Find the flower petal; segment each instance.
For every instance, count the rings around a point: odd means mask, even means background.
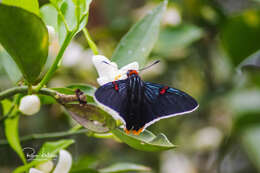
[[[30,168],[29,173],[45,173],[39,170],[34,168]]]
[[[56,167],[53,172],[54,173],[68,173],[71,167],[72,163],[72,159],[71,155],[68,151],[64,150],[60,150],[59,155],[59,159]]]
[[[117,65],[115,63],[111,63],[105,56],[100,55],[97,55],[93,56],[92,60],[95,66],[100,77],[114,76],[118,70]],[[107,63],[104,63],[105,62]]]
[[[138,62],[134,61],[136,62],[133,62],[122,67],[120,70],[126,72],[129,70],[138,70],[139,69],[139,65]]]
[[[101,77],[97,79],[97,82],[100,84],[98,85],[103,85],[109,82],[112,82],[106,77]]]
[[[125,79],[127,78],[127,74],[128,70],[137,70],[138,71],[139,70],[139,66],[138,62],[133,62],[124,66],[119,70],[119,74],[122,76],[119,78],[120,80]]]

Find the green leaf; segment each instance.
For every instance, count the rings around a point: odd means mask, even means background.
[[[159,6],[154,9],[146,16],[132,27],[129,31],[121,40],[112,56],[112,61],[116,62],[119,66],[120,67],[121,67],[134,61],[138,62],[140,66],[144,66],[146,62],[148,56],[155,44],[156,43],[159,32],[160,26],[160,22],[162,18],[162,16],[166,8],[167,2],[168,1],[163,1]]]
[[[242,71],[243,70],[258,69],[260,69],[260,48],[257,52],[251,55],[242,62],[240,64],[238,67],[238,69]]]
[[[12,57],[18,66],[24,77],[28,82],[32,83],[36,81],[46,61],[48,53],[48,33],[47,29],[41,19],[35,15],[20,8],[16,7],[8,6],[0,4],[0,42],[2,45]]]
[[[97,164],[97,158],[93,156],[91,156],[88,154],[89,155],[84,155],[84,156],[79,158],[76,162],[73,162],[72,169],[71,167],[70,173],[81,173],[79,172],[85,173],[89,173],[96,172],[98,171],[92,170],[89,169],[93,167]]]
[[[93,97],[96,90],[96,87],[90,85],[84,84],[72,84],[68,86],[67,87],[67,88],[74,89],[74,90],[79,89],[85,93],[85,94]]]
[[[89,7],[91,0],[65,0],[61,3],[60,8],[60,10],[67,24],[69,31],[76,30],[76,32],[80,31],[87,23]],[[61,44],[64,40],[67,32],[66,30],[66,27],[64,23],[63,19],[60,15],[58,18],[59,34],[59,39]]]
[[[80,105],[78,104],[66,104],[65,107],[69,112],[73,119],[86,128],[94,132],[99,133],[103,133],[107,132],[111,129],[115,128],[116,124],[115,120],[107,113],[101,109],[97,106],[93,104]]]
[[[19,7],[24,9],[28,11],[37,15],[39,15],[39,7],[38,0],[2,0],[2,3],[8,5]]]
[[[152,170],[148,167],[136,164],[130,163],[118,163],[113,165],[112,165],[106,168],[100,169],[99,170],[100,173],[117,173],[130,172],[134,171],[135,172],[147,172]]]
[[[236,65],[240,64],[243,60],[255,52],[260,49],[260,10],[248,10],[238,15],[237,15],[228,19],[222,26],[221,30],[220,35],[221,42],[223,47],[226,51],[232,60],[235,65]]]
[[[11,80],[15,85],[22,77],[22,75],[19,69],[14,61],[10,56],[5,50],[1,50],[1,46],[0,49],[0,63],[3,67]]]
[[[188,24],[182,24],[184,25],[180,25],[172,27],[172,26],[164,28],[160,33],[158,42],[156,44],[153,52],[154,52],[163,56],[167,56],[169,57],[173,56],[176,51],[185,48],[194,42],[200,39],[203,35],[203,30],[198,27],[194,25]]]
[[[259,125],[252,127],[244,131],[246,132],[242,133],[242,143],[245,149],[248,154],[248,156],[250,159],[254,164],[258,170],[259,172],[260,170],[260,147],[259,149],[260,143],[260,129]]]
[[[85,168],[85,169],[74,171],[70,171],[70,173],[100,173],[98,171],[90,168]]]
[[[53,142],[45,142],[38,153],[37,154],[36,158],[33,161],[26,165],[18,167],[19,168],[15,169],[14,173],[21,173],[26,171],[30,168],[35,166],[41,163],[45,162],[54,158],[61,149],[65,149],[76,141],[68,139],[66,140],[61,140]]]
[[[45,24],[48,25],[52,26],[55,30],[57,33],[58,31],[58,22],[57,24],[58,17],[58,13],[55,8],[54,6],[49,3],[50,4],[47,4],[43,5],[40,9],[40,15]]]
[[[138,150],[145,151],[159,151],[171,149],[175,147],[172,143],[170,143],[166,136],[164,134],[160,134],[156,136],[152,133],[150,131],[146,130],[139,135],[135,135],[131,134],[127,135],[122,129],[116,129],[112,130],[112,133],[123,142],[134,148]]]
[[[18,128],[19,124],[19,117],[17,109],[15,107],[12,111],[12,103],[8,100],[7,100],[2,101],[2,102],[4,113],[5,116],[12,116],[12,118],[8,118],[4,121],[5,129],[5,133],[7,140],[9,144],[18,155],[20,157],[24,164],[26,164],[27,163],[24,155],[23,150],[20,143],[19,136]],[[9,115],[8,114],[9,112]]]

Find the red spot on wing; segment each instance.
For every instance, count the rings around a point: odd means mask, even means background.
[[[165,94],[169,87],[168,86],[164,86],[166,87],[161,88],[159,93],[162,95]]]
[[[114,86],[114,88],[117,92],[119,90],[118,85],[115,81],[112,82]]]

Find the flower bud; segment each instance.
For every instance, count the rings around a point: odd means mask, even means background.
[[[20,102],[19,109],[23,114],[28,115],[32,115],[36,113],[40,110],[40,100],[38,96],[36,95],[27,95],[22,98]]]
[[[68,173],[71,167],[72,163],[72,157],[70,153],[68,151],[64,150],[60,150],[59,155],[59,159],[56,167],[53,172],[54,173]]]

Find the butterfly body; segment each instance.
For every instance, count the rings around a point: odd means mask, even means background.
[[[123,80],[114,81],[106,84],[97,89],[95,93],[95,100],[103,106],[107,110],[113,115],[117,118],[121,119],[125,125],[125,131],[128,133],[132,132],[137,135],[143,131],[146,127],[159,120],[163,118],[167,118],[173,116],[191,112],[197,108],[198,106],[197,102],[189,95],[179,90],[166,86],[151,83],[142,81],[137,71],[133,70],[129,70],[127,74],[127,79]]]

